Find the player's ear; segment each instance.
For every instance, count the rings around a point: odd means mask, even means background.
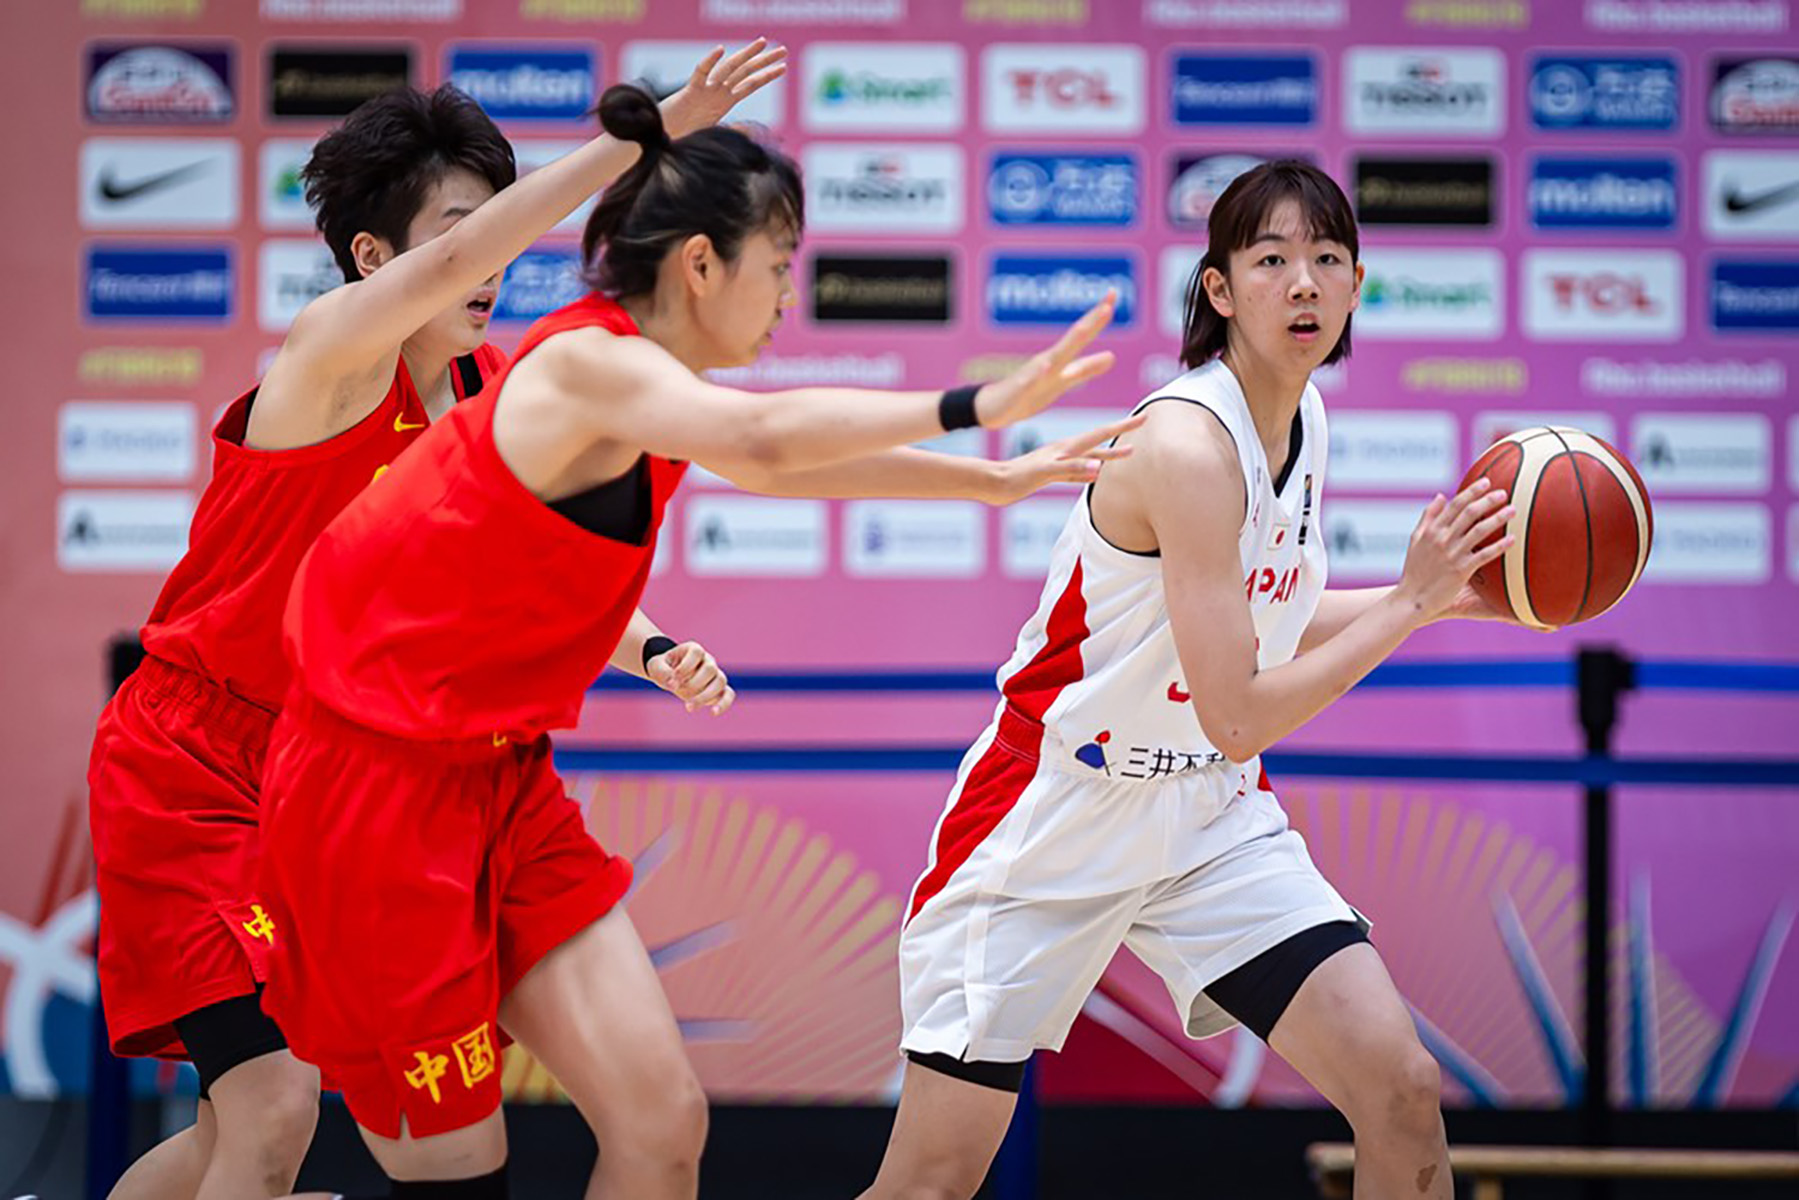
[[[722,276],[721,264],[709,237],[704,233],[691,235],[680,244],[674,252],[678,257],[681,277],[693,293],[702,294],[717,285]]]
[[[1358,308],[1365,277],[1365,266],[1358,261],[1355,265],[1355,289],[1349,304],[1349,309],[1352,313]]]
[[[351,255],[357,266],[362,278],[366,278],[387,261],[394,257],[393,251],[386,241],[368,232],[364,231],[356,234],[350,244]]]
[[[1231,299],[1229,282],[1224,273],[1214,267],[1206,267],[1201,277],[1201,286],[1214,309],[1221,317],[1228,318],[1234,316],[1234,305]]]

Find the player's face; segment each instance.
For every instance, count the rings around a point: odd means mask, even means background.
[[[497,274],[463,296],[456,304],[435,316],[407,341],[455,356],[467,353],[485,342],[501,276]],[[463,168],[452,168],[426,192],[424,201],[408,228],[408,247],[415,247],[443,234],[495,194],[486,179]]]
[[[1229,279],[1214,281],[1214,303],[1218,303],[1220,285],[1231,311],[1219,310],[1230,318],[1230,345],[1234,353],[1258,358],[1285,370],[1314,370],[1337,344],[1349,316],[1358,304],[1362,270],[1341,242],[1312,234],[1297,202],[1288,199],[1275,207],[1250,245],[1231,254]]]
[[[798,244],[788,229],[770,231],[759,231],[744,240],[736,262],[726,265],[723,286],[704,295],[699,308],[698,317],[711,345],[710,366],[742,366],[753,362],[770,342],[786,311],[798,303],[792,280],[792,263]]]

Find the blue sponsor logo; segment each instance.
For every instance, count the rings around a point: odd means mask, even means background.
[[[1678,216],[1678,188],[1676,163],[1670,158],[1617,159],[1544,156],[1533,162],[1528,191],[1528,204],[1531,224],[1538,229],[1589,229],[1670,230],[1676,227]]]
[[[468,94],[494,119],[549,120],[582,120],[594,107],[597,77],[593,51],[585,49],[458,47],[450,49],[448,64],[449,81]]]
[[[1131,258],[1120,255],[1060,255],[1004,254],[994,257],[986,285],[986,306],[989,319],[999,325],[1059,325],[1071,322],[1104,297],[1108,289],[1116,291],[1119,303],[1112,323],[1114,327],[1130,327],[1135,321],[1137,306],[1136,266]]]
[[[581,257],[576,249],[540,250],[526,251],[508,267],[501,281],[493,316],[494,321],[532,322],[580,298],[589,290],[581,279]]]
[[[1713,326],[1719,330],[1769,331],[1799,331],[1799,259],[1767,261],[1720,260],[1711,264],[1710,297]]]
[[[1310,55],[1252,56],[1218,54],[1182,54],[1175,56],[1173,75],[1173,122],[1178,125],[1310,126],[1316,122],[1318,106],[1318,75],[1315,61]]]
[[[1528,94],[1533,125],[1540,129],[1599,129],[1657,131],[1675,130],[1679,123],[1679,67],[1671,57],[1547,56],[1534,58]]]
[[[988,182],[988,205],[991,218],[997,224],[1015,226],[1092,226],[1120,227],[1134,224],[1138,215],[1140,170],[1136,158],[1127,154],[1059,154],[1003,153],[995,156]]]
[[[84,265],[84,313],[92,319],[163,320],[177,319],[226,320],[232,315],[234,285],[231,250],[226,247],[186,249],[91,247],[86,249]]]

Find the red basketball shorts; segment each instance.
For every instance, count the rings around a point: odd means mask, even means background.
[[[630,887],[631,865],[600,848],[552,767],[547,738],[523,745],[491,739],[435,743],[390,737],[340,717],[295,691],[274,731],[264,786],[263,893],[278,930],[263,1007],[285,1031],[295,1055],[320,1067],[328,1087],[340,1089],[357,1123],[382,1137],[399,1137],[402,1119],[412,1136],[429,1136],[469,1126],[495,1110],[501,1098],[499,1002],[535,963],[614,907]]]
[[[251,992],[264,975],[273,928],[255,890],[258,840],[258,787],[273,714],[235,696],[209,679],[150,656],[122,686],[100,717],[89,766],[90,824],[101,904],[97,954],[102,1001],[112,1046],[119,1055],[187,1058],[171,1022],[202,1007]]]

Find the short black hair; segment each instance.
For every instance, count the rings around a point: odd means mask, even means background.
[[[735,262],[745,239],[761,230],[782,229],[797,242],[804,228],[804,198],[798,168],[789,157],[736,129],[714,126],[670,141],[655,101],[639,87],[615,84],[603,94],[598,111],[603,126],[613,137],[641,145],[642,157],[608,188],[590,215],[582,238],[586,283],[616,300],[652,293],[664,258],[671,249],[695,234],[705,234],[724,262]]]
[[[486,179],[497,193],[515,181],[517,172],[513,149],[494,123],[469,95],[446,83],[427,93],[408,86],[367,100],[317,142],[301,174],[308,204],[315,210],[316,224],[348,282],[361,278],[350,247],[357,233],[379,235],[401,252],[407,248],[409,226],[423,204],[426,192],[452,169],[462,168]]]
[[[1281,159],[1259,164],[1233,180],[1217,200],[1208,219],[1208,247],[1187,285],[1181,362],[1191,370],[1221,353],[1227,345],[1228,319],[1217,312],[1202,284],[1206,268],[1216,268],[1228,278],[1230,255],[1250,245],[1264,230],[1273,210],[1288,199],[1297,202],[1308,233],[1313,239],[1338,241],[1348,249],[1353,263],[1359,261],[1359,235],[1351,203],[1336,182],[1321,169],[1303,160]],[[1341,337],[1322,363],[1327,366],[1348,356],[1351,348],[1350,325],[1347,319]]]

